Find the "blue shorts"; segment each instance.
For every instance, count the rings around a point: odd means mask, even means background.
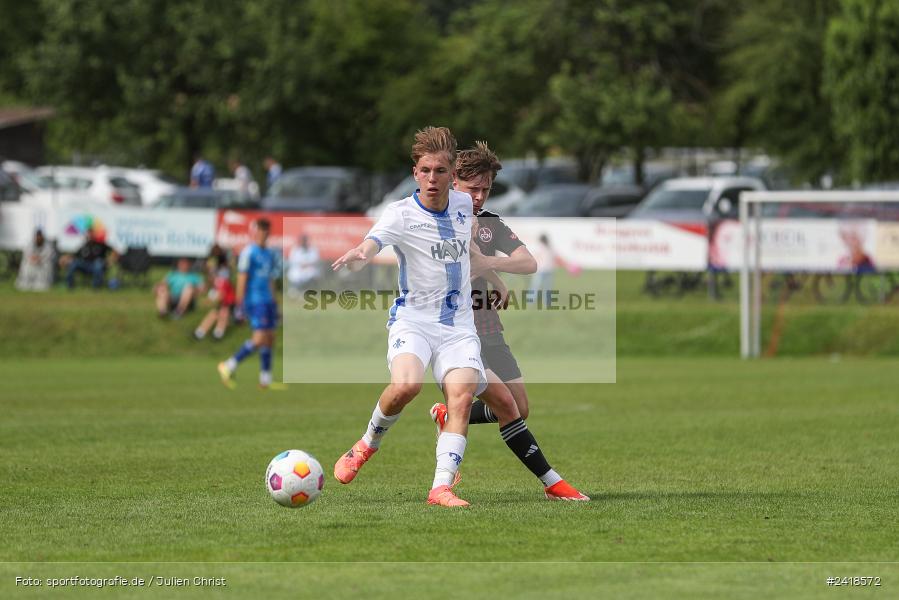
[[[246,317],[250,324],[251,330],[270,330],[276,328],[278,321],[278,312],[276,303],[262,303],[260,304],[248,304],[244,307]]]

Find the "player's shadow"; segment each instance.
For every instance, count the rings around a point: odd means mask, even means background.
[[[694,491],[677,491],[655,492],[651,491],[619,492],[599,492],[590,497],[610,501],[620,500],[624,501],[639,500],[685,500],[706,499],[729,500],[742,500],[753,499],[760,500],[767,499],[771,500],[778,499],[798,499],[808,495],[801,492],[780,491],[776,492],[768,492],[737,490],[720,490],[716,491],[696,490]]]
[[[707,500],[719,501],[725,503],[734,501],[739,502],[744,502],[748,500],[765,500],[769,501],[788,500],[794,500],[808,497],[808,493],[785,491],[770,492],[731,490],[657,491],[626,491],[604,492],[585,490],[580,490],[596,503],[623,502],[637,501],[650,503],[659,502],[669,502]],[[534,499],[533,495],[513,490],[492,493],[489,498],[481,500],[477,503],[492,504],[525,504],[532,503]]]

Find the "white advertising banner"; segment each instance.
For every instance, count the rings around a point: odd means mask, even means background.
[[[877,232],[876,249],[874,261],[878,269],[889,271],[895,271],[899,270],[899,223],[893,222],[881,222],[877,224]]]
[[[591,219],[583,218],[550,219],[532,218],[510,218],[505,220],[510,227],[529,247],[538,244],[541,235],[546,235],[553,249],[566,261],[584,269],[655,270],[701,271],[706,270],[707,250],[707,240],[704,225],[676,225],[654,221],[637,221],[596,218]]]
[[[764,219],[761,223],[761,265],[764,270],[775,271],[796,271],[837,273],[870,272],[878,268],[874,260],[877,241],[877,222],[872,220],[790,219]],[[742,229],[739,221],[723,221],[715,227],[709,252],[709,264],[716,269],[737,270],[741,267],[743,254]]]
[[[88,231],[93,230],[104,236],[107,243],[118,251],[123,251],[129,247],[146,247],[152,256],[184,256],[197,257],[206,256],[214,242],[216,210],[184,209],[150,210],[139,208],[103,207],[88,210],[66,209],[59,210],[56,236],[59,249],[63,252],[72,252],[82,245]]]

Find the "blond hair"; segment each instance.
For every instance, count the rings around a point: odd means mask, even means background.
[[[496,178],[497,172],[503,168],[496,154],[490,149],[485,141],[476,141],[474,148],[459,152],[456,162],[456,175],[458,179],[465,181],[469,181],[485,174],[490,173],[491,177],[491,181]]]
[[[416,132],[412,148],[411,157],[414,163],[417,164],[421,157],[427,154],[431,154],[446,153],[451,164],[455,162],[457,153],[457,142],[450,130],[445,127],[438,127],[428,126]]]

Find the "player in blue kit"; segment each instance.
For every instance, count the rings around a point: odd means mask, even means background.
[[[252,329],[252,337],[244,342],[234,355],[218,365],[218,371],[224,384],[232,390],[235,386],[234,375],[239,363],[258,350],[260,358],[259,384],[262,389],[272,388],[272,351],[274,339],[274,330],[278,322],[278,308],[275,298],[275,281],[280,262],[274,251],[266,247],[271,227],[270,222],[263,218],[254,222],[252,232],[253,242],[245,247],[239,256],[236,298],[237,305],[242,306]]]

